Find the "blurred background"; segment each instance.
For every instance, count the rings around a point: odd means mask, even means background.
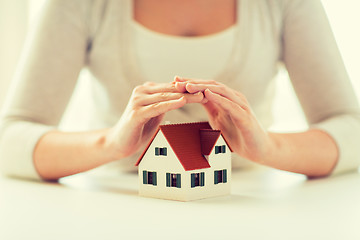
[[[47,0],[0,0],[0,111],[4,105],[4,101],[11,81],[15,72],[27,34],[33,29],[36,22],[36,18],[43,4]],[[360,100],[360,29],[359,25],[360,21],[360,0],[322,0],[327,13],[346,66],[358,96]],[[285,131],[290,130],[300,130],[306,127],[304,118],[296,100],[290,84],[288,80],[286,72],[281,71],[277,80],[279,94],[278,95],[275,103],[275,123],[272,129]],[[70,104],[63,122],[67,129],[78,129],[82,126],[75,126],[74,123],[81,125],[82,121],[86,116],[86,108],[87,89],[86,72],[82,73],[75,95]],[[77,108],[78,104],[82,104],[82,108]],[[76,122],[71,120],[76,118]]]

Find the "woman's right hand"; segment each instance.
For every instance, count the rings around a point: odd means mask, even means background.
[[[183,107],[186,103],[200,103],[204,97],[202,92],[194,93],[182,93],[176,90],[174,82],[170,83],[154,83],[149,82],[136,87],[133,91],[127,106],[122,116],[116,125],[110,129],[106,137],[106,145],[113,160],[124,158],[133,154],[149,141],[157,129],[163,118],[165,113],[169,111]]]

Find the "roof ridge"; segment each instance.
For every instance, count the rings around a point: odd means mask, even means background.
[[[189,125],[202,124],[206,124],[206,123],[210,125],[209,122],[205,121],[200,121],[196,122],[191,122],[181,123],[165,124],[160,125],[159,127],[165,126],[169,126],[184,125]]]

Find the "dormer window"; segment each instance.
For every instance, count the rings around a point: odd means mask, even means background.
[[[167,156],[167,148],[165,147],[161,148],[157,147],[155,147],[155,156]]]
[[[222,146],[215,146],[215,154],[222,153],[226,153],[226,146],[224,145],[220,145]]]

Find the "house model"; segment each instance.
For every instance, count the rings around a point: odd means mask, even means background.
[[[173,124],[159,126],[157,131],[147,147],[140,157],[136,164],[139,174],[139,194],[142,196],[185,201],[200,199],[230,194],[231,166],[231,150],[226,141],[219,130],[213,130],[207,121],[197,123]]]

